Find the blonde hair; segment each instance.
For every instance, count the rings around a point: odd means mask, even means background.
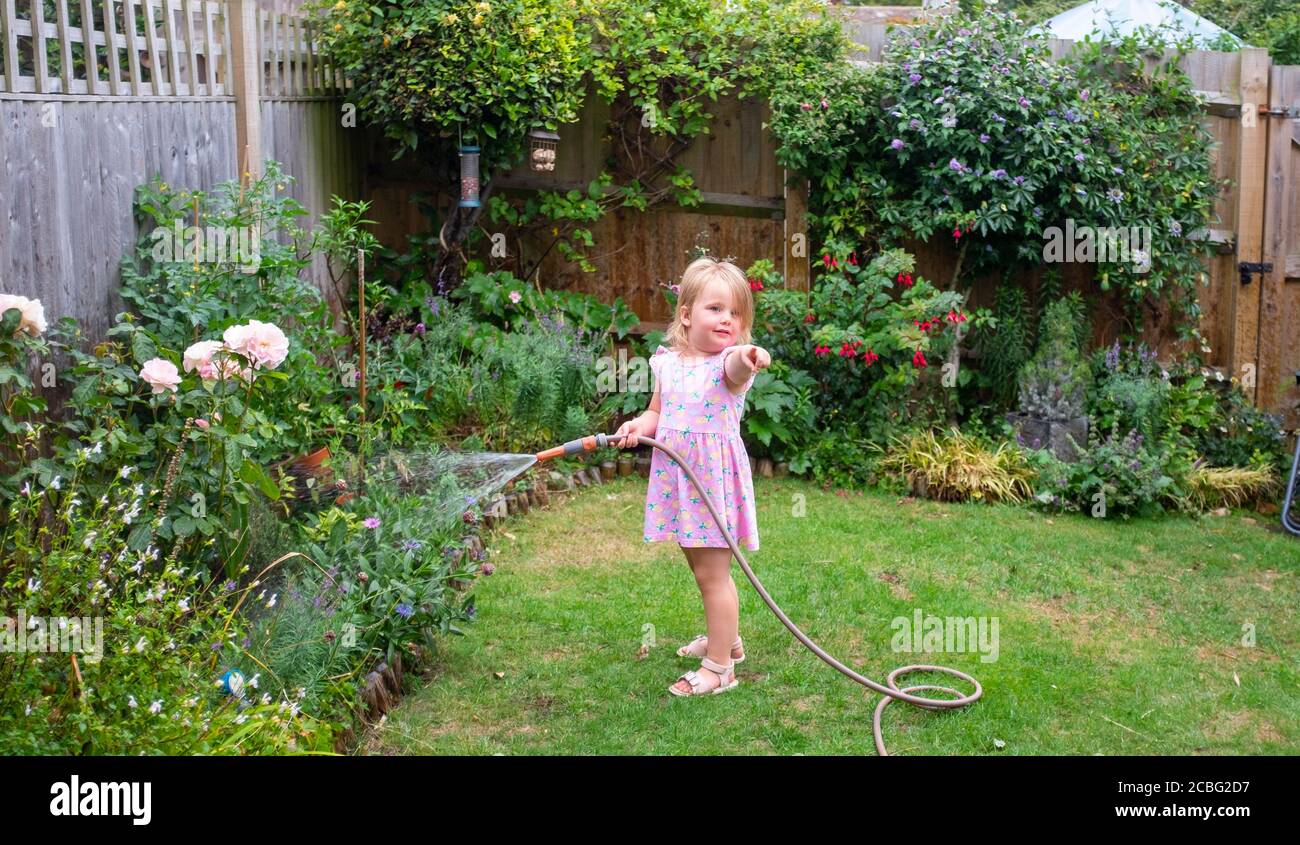
[[[754,314],[753,295],[745,273],[733,263],[706,256],[695,259],[689,264],[682,276],[674,316],[665,333],[665,340],[671,348],[678,349],[689,348],[687,329],[682,322],[682,311],[683,307],[690,313],[696,301],[710,283],[715,280],[721,281],[730,290],[733,304],[739,312],[740,323],[737,345],[751,343]]]

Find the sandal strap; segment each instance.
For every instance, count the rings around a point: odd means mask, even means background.
[[[734,665],[734,661],[725,665],[717,662],[706,656],[702,659],[701,666],[714,672],[720,675],[724,675],[731,670]]]

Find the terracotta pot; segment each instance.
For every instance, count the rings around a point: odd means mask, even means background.
[[[295,478],[295,485],[300,491],[300,495],[307,495],[313,490],[326,491],[333,475],[332,470],[327,464],[331,454],[328,447],[320,447],[314,451],[282,461],[272,465],[268,474],[276,482],[282,474],[287,474]],[[341,482],[333,485],[340,493],[335,500],[336,504],[340,504],[353,497],[354,493],[340,492],[347,490]],[[307,483],[307,478],[314,478],[318,482],[309,487]]]

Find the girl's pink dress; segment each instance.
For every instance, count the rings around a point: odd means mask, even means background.
[[[759,544],[750,462],[741,437],[739,426],[747,394],[757,374],[752,372],[740,393],[732,395],[723,376],[724,359],[738,347],[732,346],[694,365],[684,365],[679,353],[659,345],[649,362],[661,400],[661,413],[655,438],[676,451],[692,468],[740,546],[757,551]],[[644,541],[673,541],[684,547],[727,547],[727,543],[692,482],[676,463],[659,449],[652,449],[652,460],[644,518]]]

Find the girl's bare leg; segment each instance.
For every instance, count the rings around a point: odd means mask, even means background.
[[[737,588],[730,572],[731,552],[729,548],[684,548],[684,552],[690,564],[702,597],[706,617],[708,644],[707,656],[721,665],[732,665],[731,646],[737,637],[739,605]],[[706,688],[715,688],[720,682],[716,674],[702,667],[698,671],[704,676]],[[690,693],[690,684],[682,679],[675,686],[683,692]]]

